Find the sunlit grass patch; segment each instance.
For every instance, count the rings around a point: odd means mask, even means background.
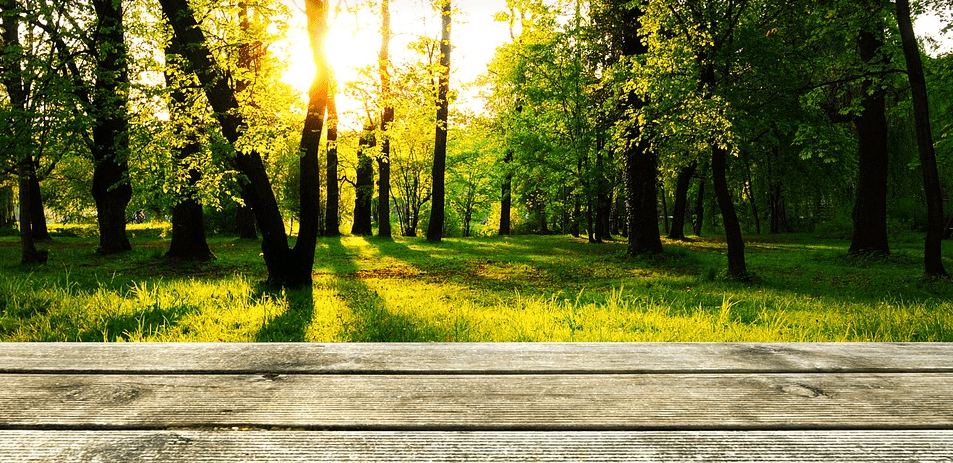
[[[724,246],[718,239],[667,243],[663,255],[632,259],[624,256],[624,242],[596,245],[565,236],[450,239],[435,245],[422,239],[398,238],[390,240],[349,236],[319,240],[312,289],[278,290],[260,285],[265,276],[258,243],[215,238],[212,243],[217,259],[209,263],[182,265],[161,258],[167,243],[161,237],[135,239],[136,251],[117,257],[95,255],[95,239],[59,238],[51,244],[51,262],[46,266],[26,268],[14,265],[17,248],[15,238],[0,240],[0,255],[8,264],[0,275],[0,340],[11,341],[436,341],[953,341],[953,290],[948,280],[922,278],[916,245],[901,246],[888,258],[862,259],[846,257],[846,243],[793,235],[749,244],[748,262],[757,279],[747,285],[723,278]]]

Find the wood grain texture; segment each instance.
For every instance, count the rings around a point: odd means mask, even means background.
[[[4,375],[0,390],[0,429],[163,429],[174,427],[238,426],[349,430],[595,430],[878,429],[953,429],[953,374],[862,374],[810,374],[472,375],[357,375],[349,376],[327,375]]]
[[[134,432],[96,432],[0,431],[0,462],[20,463],[151,462],[227,463],[302,462],[322,463],[367,462],[402,463],[413,462],[570,462],[593,463],[630,462],[682,463],[687,461],[722,462],[846,463],[889,462],[953,462],[953,433],[924,431],[910,432],[711,432],[497,433],[318,432],[238,431],[201,432],[189,431]]]
[[[953,348],[944,344],[731,344],[538,344],[136,344],[106,344],[4,343],[0,346],[0,373],[58,372],[63,373],[265,373],[363,374],[413,373],[422,374],[600,373],[660,373],[727,372],[744,373],[767,372],[789,373],[806,372],[953,372]]]

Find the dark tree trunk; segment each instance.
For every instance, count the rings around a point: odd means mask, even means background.
[[[777,181],[769,196],[769,202],[771,218],[771,233],[790,233],[792,229],[787,219],[786,203],[783,196],[783,185]]]
[[[126,235],[126,208],[131,199],[132,190],[128,175],[129,126],[127,108],[129,87],[128,61],[124,39],[123,13],[120,2],[113,0],[93,0],[97,18],[96,35],[94,39],[98,46],[98,57],[95,74],[96,79],[93,102],[96,113],[93,124],[93,155],[95,163],[92,190],[92,195],[96,203],[100,237],[100,242],[97,252],[103,254],[113,254],[131,250],[131,245]]]
[[[512,186],[513,176],[512,171],[513,151],[508,150],[504,157],[504,164],[505,174],[502,185],[501,207],[501,211],[499,231],[499,235],[509,235],[511,232],[511,217],[512,191]]]
[[[897,17],[907,66],[907,72],[912,92],[919,155],[927,203],[928,221],[924,254],[925,271],[928,276],[943,276],[948,275],[942,263],[942,246],[944,219],[943,199],[932,135],[927,90],[919,47],[910,16],[909,0],[896,0]]]
[[[254,212],[250,206],[251,186],[246,184],[242,188],[241,196],[245,204],[237,208],[235,215],[236,220],[235,231],[242,240],[258,240],[258,232],[256,224],[256,220]]]
[[[451,20],[451,0],[441,0],[442,6],[441,10],[442,28],[440,47],[440,70],[438,94],[438,103],[432,181],[431,212],[427,235],[427,241],[438,242],[442,240],[445,220],[446,197],[445,184],[447,139],[448,130],[450,61],[451,46],[450,42]]]
[[[726,236],[728,252],[728,272],[734,278],[741,280],[751,279],[746,267],[743,236],[738,218],[731,198],[726,176],[727,166],[727,150],[716,146],[712,148],[712,177],[717,201],[722,215]]]
[[[605,164],[603,157],[602,146],[604,143],[600,142],[600,146],[597,152],[596,202],[595,235],[596,242],[601,242],[611,239],[610,229],[611,195],[611,189],[605,171]]]
[[[669,214],[667,202],[667,194],[663,186],[659,185],[658,193],[661,199],[662,214],[663,214],[662,218],[663,222],[664,230],[666,234],[670,233],[670,229]]]
[[[299,236],[295,250],[289,249],[284,223],[262,159],[256,151],[237,151],[235,158],[235,168],[246,177],[250,186],[245,196],[253,211],[262,235],[262,252],[268,271],[270,284],[291,287],[310,285],[314,257],[315,237]],[[199,78],[227,141],[235,146],[246,125],[240,114],[238,102],[234,90],[230,88],[222,70],[213,60],[203,33],[196,21],[190,5],[187,0],[159,0],[162,8],[171,25],[192,70]],[[308,0],[305,6],[312,40],[323,42],[327,8],[321,1]],[[318,179],[306,177],[308,170],[302,169],[302,183],[317,183]],[[319,66],[319,74],[327,75],[327,69]],[[316,55],[320,55],[321,47],[312,47]]]
[[[702,236],[705,213],[705,193],[707,176],[703,172],[699,179],[699,184],[694,206],[693,223],[693,232],[695,236]]]
[[[351,233],[360,236],[367,236],[372,235],[372,216],[373,182],[374,174],[372,160],[367,152],[377,145],[373,135],[374,127],[365,127],[364,131],[359,142],[358,157],[358,162],[355,185],[356,189],[355,198],[354,220]]]
[[[856,202],[853,211],[853,236],[849,251],[850,255],[869,254],[889,254],[890,250],[888,241],[886,219],[888,170],[888,150],[887,139],[888,127],[886,117],[885,91],[874,82],[867,80],[862,85],[861,93],[864,97],[862,103],[862,113],[854,118],[859,144],[859,166]],[[873,21],[874,25],[862,30],[858,42],[861,59],[870,66],[877,66],[881,64],[878,52],[883,45],[883,27],[880,21]]]
[[[686,238],[684,234],[685,219],[687,215],[687,197],[689,189],[697,167],[697,163],[693,162],[688,166],[681,168],[677,177],[672,226],[667,238],[674,240],[683,240]]]
[[[338,130],[338,118],[336,108],[336,98],[334,92],[329,92],[327,112],[328,121],[327,140],[327,202],[325,220],[325,236],[335,237],[340,235],[340,226],[339,209],[340,197],[338,175],[338,150],[337,146]]]
[[[30,185],[31,229],[32,236],[35,241],[47,241],[51,240],[46,221],[45,213],[39,181],[36,171],[36,163],[30,170],[29,187]]]
[[[31,178],[35,178],[33,157],[32,134],[29,133],[30,121],[26,120],[28,112],[27,103],[29,93],[28,82],[24,80],[22,64],[22,51],[19,39],[19,24],[20,8],[14,0],[0,0],[0,32],[2,36],[0,55],[0,76],[7,91],[11,106],[12,127],[14,131],[12,135],[14,152],[18,157],[17,167],[20,211],[21,264],[45,264],[48,256],[47,251],[36,250],[32,226],[34,221],[32,216],[34,200],[32,198]]]
[[[382,26],[381,31],[382,43],[379,56],[379,66],[381,83],[380,94],[384,102],[381,115],[381,130],[382,134],[381,149],[378,160],[378,237],[392,238],[392,229],[390,219],[390,186],[391,170],[390,157],[391,151],[388,131],[395,117],[391,93],[389,51],[389,47],[391,36],[389,0],[382,0],[381,7]]]
[[[192,197],[186,197],[172,208],[172,237],[170,247],[165,255],[167,258],[196,261],[205,261],[215,259],[209,247],[206,237],[204,222],[204,214],[202,204]],[[192,169],[189,173],[189,183],[193,188],[200,179],[200,174]]]
[[[663,252],[658,223],[657,196],[657,165],[656,156],[642,143],[630,143],[630,147],[625,151],[628,224],[629,238],[628,251],[629,255],[658,254]]]
[[[196,169],[190,168],[188,174],[188,187],[185,195],[172,209],[172,238],[166,257],[175,259],[201,261],[215,259],[208,245],[204,223],[204,211],[201,203],[194,197],[201,175]],[[179,131],[178,138],[184,142],[184,146],[178,147],[173,150],[179,166],[190,165],[189,159],[200,153],[202,148],[195,134],[200,121],[191,114],[191,102],[183,87],[185,83],[176,78],[176,73],[171,71],[171,66],[181,58],[178,42],[173,38],[166,49],[167,70],[165,74],[166,85],[170,90],[169,109],[172,121],[180,121],[191,126],[191,130]]]
[[[15,205],[18,200],[14,199],[14,195],[12,186],[0,186],[0,228],[7,228],[12,227],[16,224],[15,213]]]

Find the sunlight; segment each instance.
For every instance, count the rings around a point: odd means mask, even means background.
[[[472,111],[482,111],[483,105],[476,90],[469,90],[464,87],[486,71],[487,63],[493,58],[496,48],[509,39],[507,25],[493,21],[494,14],[505,9],[505,0],[471,1],[458,0],[454,6],[458,10],[453,23],[452,88],[459,93],[458,104]],[[360,129],[364,103],[348,98],[344,91],[348,82],[358,81],[361,68],[376,65],[381,44],[379,15],[366,9],[356,13],[343,9],[330,11],[330,26],[326,48],[329,63],[337,81],[337,102],[343,127]],[[398,64],[413,59],[407,45],[424,35],[435,36],[439,34],[439,21],[429,2],[418,0],[397,0],[391,2],[393,37],[391,44],[391,58]],[[283,81],[293,86],[305,99],[315,72],[305,28],[302,0],[285,0],[295,13],[288,32],[288,39],[279,49],[287,53],[289,65],[283,76]]]

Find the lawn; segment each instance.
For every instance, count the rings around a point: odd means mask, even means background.
[[[19,267],[19,244],[14,236],[0,239],[0,341],[314,341],[331,342],[448,341],[953,341],[953,281],[923,277],[920,242],[895,243],[892,256],[874,259],[847,258],[848,243],[802,235],[748,237],[747,258],[755,282],[739,283],[724,278],[724,241],[700,237],[690,242],[667,242],[664,255],[636,260],[624,257],[625,242],[593,244],[566,236],[524,236],[444,240],[440,245],[409,238],[385,240],[349,236],[319,239],[312,290],[284,291],[262,286],[265,270],[257,243],[226,238],[211,239],[216,261],[200,264],[172,264],[161,257],[169,242],[155,234],[141,233],[133,239],[134,251],[116,258],[95,255],[93,238],[61,237],[40,246],[51,250],[49,264],[38,267]],[[950,244],[946,242],[945,265],[953,271]]]

